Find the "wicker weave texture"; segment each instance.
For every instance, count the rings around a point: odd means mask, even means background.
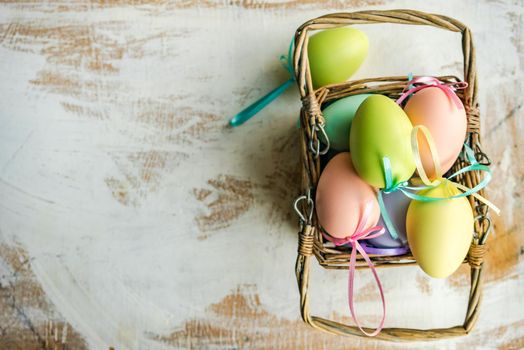
[[[318,126],[325,122],[321,110],[323,103],[352,95],[366,93],[379,93],[395,99],[400,95],[407,81],[406,76],[395,76],[365,79],[326,86],[314,90],[310,73],[307,54],[308,36],[311,31],[356,24],[391,23],[413,25],[427,25],[459,33],[462,37],[462,48],[464,60],[464,79],[468,84],[467,89],[457,92],[464,104],[468,120],[468,128],[466,142],[475,152],[477,160],[484,164],[489,164],[489,159],[481,149],[480,140],[480,124],[477,97],[477,82],[475,66],[475,52],[471,32],[464,24],[450,17],[410,10],[388,10],[330,14],[310,20],[298,28],[295,35],[295,47],[293,59],[294,70],[303,105],[301,111],[301,141],[302,177],[301,190],[303,195],[314,192],[320,176],[320,161],[318,155],[311,151],[311,144],[319,145]],[[300,295],[300,306],[303,320],[314,328],[338,335],[363,335],[357,327],[343,324],[311,315],[308,290],[310,261],[313,254],[323,267],[333,269],[347,269],[350,255],[346,248],[337,247],[323,241],[316,218],[313,214],[312,220],[302,225],[299,235],[299,244],[296,265],[296,274]],[[470,196],[468,199],[476,216],[475,225],[475,236],[465,262],[471,266],[471,283],[468,306],[463,324],[444,329],[429,329],[385,328],[374,338],[393,341],[428,340],[465,335],[472,330],[478,317],[481,297],[483,261],[485,250],[485,239],[490,227],[487,207]],[[416,264],[411,254],[391,257],[372,256],[373,263],[379,267],[392,267],[400,265]],[[480,172],[467,172],[459,177],[457,181],[469,187],[474,187],[482,180]],[[461,81],[455,76],[439,76],[440,80],[446,82]],[[458,170],[465,165],[464,160],[458,159],[451,171]],[[360,258],[357,262],[357,268],[367,268]],[[484,191],[479,191],[480,195],[485,196]],[[301,210],[309,210],[304,205]]]

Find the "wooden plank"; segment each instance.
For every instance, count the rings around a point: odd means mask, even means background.
[[[426,344],[387,344],[392,349],[440,348],[516,349],[524,347],[524,306],[521,302],[524,236],[518,225],[523,218],[520,188],[524,174],[523,145],[523,1],[410,2],[361,0],[347,1],[99,1],[33,1],[0,1],[0,14],[0,208],[0,349],[136,349],[207,348],[234,349],[382,349],[385,344],[374,340],[329,336],[307,327],[299,320],[298,297],[293,268],[296,251],[296,221],[290,205],[299,188],[298,138],[295,125],[299,106],[297,94],[290,90],[258,116],[237,130],[226,127],[228,117],[287,78],[277,59],[285,51],[295,28],[306,20],[327,12],[410,7],[455,17],[472,27],[477,49],[484,148],[492,158],[495,177],[488,194],[503,210],[501,217],[492,217],[495,231],[490,235],[482,310],[477,328],[467,337]],[[389,326],[431,328],[461,324],[466,306],[469,278],[465,267],[446,280],[430,280],[416,266],[380,271],[386,290]],[[460,74],[460,41],[457,34],[404,26],[363,26],[371,41],[370,55],[356,78],[394,74]],[[345,300],[346,272],[312,268],[313,313],[351,323]],[[358,273],[357,302],[363,322],[377,323],[378,306],[372,277],[364,271]]]

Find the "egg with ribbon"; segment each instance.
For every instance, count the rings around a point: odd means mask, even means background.
[[[319,223],[324,230],[331,236],[337,238],[346,238],[354,233],[365,210],[366,205],[371,205],[370,213],[364,229],[370,228],[376,225],[379,219],[380,211],[378,203],[374,189],[361,179],[356,173],[352,165],[351,156],[349,152],[344,152],[337,155],[331,159],[321,174],[316,191],[316,212]]]
[[[417,192],[417,195],[433,198],[447,198],[435,201],[430,200],[412,200],[409,206],[406,219],[406,226],[408,242],[414,257],[423,271],[433,278],[444,278],[452,274],[463,262],[468,252],[472,239],[474,220],[472,209],[466,197],[448,198],[461,194],[460,190],[449,180],[441,179],[441,183],[437,186]]]
[[[369,94],[359,94],[345,97],[337,100],[329,105],[322,111],[325,119],[325,130],[330,142],[330,148],[340,151],[349,151],[349,138],[352,121],[358,108],[363,101],[371,95]]]
[[[382,193],[385,208],[388,212],[388,216],[395,229],[398,236],[396,239],[392,237],[384,221],[383,215],[382,214],[379,220],[378,225],[386,228],[386,232],[382,235],[366,240],[373,246],[379,248],[398,248],[407,246],[406,219],[407,212],[411,199],[400,191],[391,192],[391,193]]]
[[[369,43],[366,35],[361,31],[355,28],[349,27],[342,27],[323,30],[313,35],[309,38],[308,49],[308,57],[312,80],[314,88],[345,81],[356,72],[363,62],[367,55]]]
[[[415,168],[411,147],[410,134],[413,128],[409,119],[401,107],[389,98],[383,95],[372,95],[363,101],[357,111],[353,120],[350,132],[350,148],[354,167],[358,174],[369,184],[378,188],[386,188],[386,182],[384,164],[384,158],[387,157],[391,166],[391,173],[394,184],[406,181],[413,175]]]
[[[405,105],[404,110],[414,126],[419,125],[423,125],[428,128],[432,136],[436,146],[437,155],[440,162],[442,172],[445,173],[453,166],[460,153],[466,137],[467,127],[467,119],[465,109],[461,101],[450,86],[444,84],[435,79],[438,82],[436,86],[429,85],[419,86],[420,90],[415,92]],[[419,135],[420,150],[423,167],[430,178],[434,178],[436,174],[434,169],[432,157],[427,142]]]

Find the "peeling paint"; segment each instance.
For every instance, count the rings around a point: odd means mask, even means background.
[[[105,178],[105,182],[115,199],[123,205],[128,205],[139,206],[142,199],[146,198],[149,194],[157,191],[163,176],[168,172],[178,165],[180,161],[187,158],[187,155],[179,152],[171,152],[152,150],[148,151],[132,152],[125,155],[118,153],[112,155],[121,173],[117,176]]]
[[[171,10],[200,8],[207,9],[238,8],[250,10],[264,10],[268,11],[275,10],[302,10],[323,9],[327,8],[341,10],[370,6],[375,6],[382,5],[386,2],[382,0],[347,0],[343,1],[329,0],[322,0],[318,1],[308,0],[260,1],[242,0],[236,0],[228,2],[208,0],[188,0],[176,2],[171,2],[163,0],[141,0],[137,1],[127,0],[114,0],[110,1],[96,0],[83,3],[56,2],[56,4],[44,5],[37,2],[27,1],[18,5],[16,1],[8,0],[2,0],[0,3],[11,4],[21,9],[27,9],[38,10],[44,12],[56,11],[65,12],[75,11],[80,12],[88,11],[92,9],[137,6],[142,6],[146,10],[152,11],[161,9],[165,11]]]
[[[253,188],[251,181],[240,179],[230,175],[219,175],[217,178],[208,180],[209,188],[194,189],[193,194],[198,200],[204,203],[207,208],[207,213],[198,214],[194,219],[202,232],[198,239],[207,238],[208,232],[225,228],[231,225],[234,220],[244,213],[253,205],[254,199],[252,188]]]
[[[176,348],[320,349],[396,349],[487,348],[514,349],[523,347],[522,305],[517,298],[522,282],[524,238],[518,226],[524,217],[519,186],[523,181],[522,34],[522,1],[425,2],[358,0],[190,1],[5,1],[0,1],[0,61],[3,65],[0,141],[0,239],[11,237],[22,245],[0,245],[0,349],[77,349],[106,347],[159,349]],[[501,217],[492,216],[494,231],[490,233],[486,258],[484,298],[478,326],[469,337],[432,343],[396,344],[327,335],[305,326],[299,318],[297,293],[292,264],[296,253],[296,220],[290,205],[300,189],[300,164],[298,134],[294,122],[298,114],[296,92],[289,91],[248,124],[234,130],[225,127],[227,116],[237,109],[235,101],[248,104],[255,94],[271,88],[278,77],[269,76],[263,66],[278,64],[279,44],[288,42],[292,30],[306,20],[326,12],[408,7],[447,14],[471,25],[476,41],[483,147],[493,161],[493,178],[487,196],[503,209]],[[384,269],[379,273],[391,281],[402,281],[402,291],[431,301],[431,308],[441,311],[435,303],[442,296],[454,300],[468,296],[469,268],[465,265],[440,284],[419,273],[407,281],[404,269]],[[311,280],[311,290],[330,297],[326,303],[318,296],[314,311],[350,325],[344,289],[333,290],[335,284],[345,285],[347,274],[322,271],[323,281]],[[442,325],[451,321],[447,311],[415,314],[389,313],[388,325]],[[363,311],[377,299],[377,290],[369,275],[363,272],[356,300]],[[387,291],[389,311],[413,302],[397,289]],[[445,46],[425,62],[424,51],[411,51],[413,57],[431,65],[449,47]],[[379,44],[371,39],[370,56],[399,42]],[[437,65],[444,70],[456,70],[459,55]],[[405,61],[389,68],[396,74],[406,74]],[[363,312],[362,322],[374,324],[378,319]],[[376,75],[375,67],[363,66],[364,76]],[[32,264],[35,257],[46,257],[47,263]],[[439,34],[426,31],[428,42]],[[56,280],[66,271],[71,280]]]
[[[48,300],[31,269],[30,259],[26,252],[20,247],[0,243],[0,349],[64,349],[64,347],[78,349],[87,349],[85,341],[71,326],[67,324],[55,309],[53,304]],[[40,314],[32,311],[38,309]]]
[[[431,286],[429,282],[429,278],[426,276],[419,273],[416,278],[417,286],[418,288],[423,294],[430,295],[432,291],[431,288]]]

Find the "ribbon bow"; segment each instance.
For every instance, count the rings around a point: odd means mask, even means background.
[[[378,199],[384,223],[393,238],[397,239],[398,235],[383,201],[382,194],[401,190],[405,195],[414,200],[429,202],[472,196],[493,209],[498,216],[501,210],[487,199],[477,193],[486,186],[491,180],[492,176],[490,168],[477,162],[471,148],[464,144],[465,155],[470,164],[456,172],[447,178],[443,177],[435,144],[428,129],[423,125],[418,125],[413,128],[411,135],[411,145],[414,159],[418,173],[424,185],[422,186],[410,186],[406,180],[395,184],[392,179],[392,175],[391,166],[389,158],[385,157],[383,159],[384,172],[386,187],[378,192]],[[417,135],[419,131],[423,132],[430,150],[436,175],[435,180],[430,180],[425,171],[421,161]],[[463,192],[462,193],[447,197],[430,197],[411,192],[427,189],[434,188],[442,184],[444,181],[448,181]],[[450,180],[462,174],[471,171],[482,171],[485,175],[481,182],[472,188]]]
[[[290,44],[287,57],[284,55],[280,55],[280,60],[284,68],[289,72],[290,78],[285,82],[241,111],[230,119],[229,122],[230,126],[235,127],[240,125],[247,121],[277,98],[285,91],[288,89],[295,80],[294,71],[292,61],[292,51],[294,44],[294,38]]]
[[[458,109],[462,109],[464,108],[462,103],[458,97],[454,92],[459,89],[465,89],[469,85],[465,82],[460,82],[444,83],[436,78],[432,77],[425,76],[419,77],[413,77],[411,76],[407,79],[411,78],[404,89],[402,95],[397,99],[396,103],[400,105],[407,97],[416,92],[423,89],[430,87],[436,87],[442,90],[450,100],[454,102]]]
[[[361,217],[354,233],[344,238],[338,238],[332,237],[320,230],[324,238],[332,242],[337,246],[350,244],[352,248],[349,266],[348,291],[348,303],[351,314],[354,321],[360,330],[366,335],[371,337],[377,335],[382,330],[386,315],[386,307],[383,289],[375,268],[368,255],[359,242],[358,240],[374,238],[384,234],[385,230],[383,226],[376,226],[366,229],[364,229],[367,222],[371,214],[372,208],[372,202],[368,202],[365,207],[364,213]],[[356,258],[357,250],[364,259],[365,259],[373,274],[379,290],[383,308],[383,315],[379,325],[373,333],[367,333],[362,327],[359,322],[354,309],[354,300],[353,296],[354,292],[354,278],[356,266]]]
[[[464,147],[466,156],[470,164],[454,173],[447,178],[444,178],[441,171],[435,144],[428,129],[422,125],[418,125],[412,130],[411,137],[411,142],[414,158],[418,173],[423,183],[429,188],[433,188],[438,186],[444,181],[448,181],[464,192],[462,193],[448,197],[428,197],[410,193],[410,197],[416,200],[429,201],[436,201],[444,199],[451,199],[465,197],[471,195],[481,202],[490,207],[498,216],[501,210],[491,202],[477,193],[486,186],[491,181],[492,177],[491,170],[488,166],[478,163],[471,149],[465,143]],[[420,155],[417,135],[419,130],[423,132],[431,153],[436,177],[433,181],[429,179],[423,167]],[[470,188],[450,180],[462,174],[471,171],[483,171],[485,175],[481,182],[472,188]]]

